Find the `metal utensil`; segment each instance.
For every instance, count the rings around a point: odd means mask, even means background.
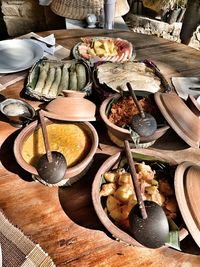
[[[55,151],[51,151],[50,148],[47,132],[46,126],[42,110],[39,111],[39,116],[43,135],[46,153],[46,154],[42,155],[39,160],[37,164],[37,170],[39,175],[44,181],[48,183],[53,184],[57,183],[62,180],[65,174],[67,167],[66,159],[65,158],[62,153]]]
[[[144,112],[144,111],[134,92],[130,83],[127,83],[127,85],[129,92],[133,99],[139,112],[139,114],[134,115],[132,119],[132,125],[131,125],[134,131],[138,133],[140,136],[145,137],[151,136],[156,130],[157,128],[157,123],[155,119],[151,114]]]
[[[145,246],[151,248],[156,248],[160,247],[166,243],[169,232],[169,226],[167,218],[161,206],[156,203],[152,201],[143,201],[140,189],[138,184],[137,175],[135,168],[134,161],[132,157],[129,143],[126,139],[124,142],[125,150],[129,166],[132,179],[133,186],[135,190],[137,200],[137,204],[133,208],[130,213],[129,216],[130,229],[133,236],[136,240]]]

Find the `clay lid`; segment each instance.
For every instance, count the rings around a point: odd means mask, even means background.
[[[44,115],[48,117],[49,118],[60,120],[75,121],[94,121],[96,120],[95,116],[96,108],[95,104],[84,97],[85,93],[81,92],[77,92],[68,90],[64,92],[65,96],[60,96],[50,102],[45,108]]]
[[[177,168],[175,172],[175,182],[174,180],[176,197],[179,207],[180,211],[187,227],[190,233],[197,244],[200,248],[200,207],[199,203],[200,173],[200,166],[195,165],[191,162],[182,162]]]
[[[175,93],[163,93],[157,92],[154,96],[157,104],[161,112],[169,124],[173,129],[186,143],[192,147],[199,148],[200,142],[200,121],[198,117],[194,114],[181,98]]]
[[[194,96],[191,95],[188,95],[188,97],[186,101],[186,102],[188,106],[196,116],[200,117],[200,103],[198,102],[198,98],[197,100]]]

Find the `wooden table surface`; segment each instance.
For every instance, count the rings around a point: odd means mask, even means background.
[[[40,244],[43,249],[51,256],[57,266],[111,266],[115,267],[120,266],[145,266],[168,267],[189,266],[193,267],[200,266],[199,248],[195,244],[190,235],[182,242],[182,252],[164,247],[155,250],[144,248],[132,247],[113,239],[100,223],[93,208],[91,200],[91,185],[96,172],[99,167],[108,156],[120,150],[110,142],[105,133],[105,126],[100,122],[95,122],[94,124],[99,134],[100,146],[94,158],[93,164],[88,172],[81,180],[70,187],[62,188],[50,188],[33,181],[28,173],[24,172],[16,163],[12,151],[14,139],[20,130],[13,127],[1,119],[0,124],[0,158],[1,162],[0,169],[0,207],[8,218],[35,242]],[[149,58],[155,62],[168,79],[173,76],[200,76],[199,60],[200,52],[185,45],[154,37],[125,31],[87,30],[80,30],[59,30],[54,32],[58,44],[70,49],[84,36],[107,36],[124,38],[132,42],[135,47],[138,59]],[[179,162],[186,160],[198,163],[200,159],[200,149],[189,148],[172,130],[154,144],[152,148],[167,154]],[[0,92],[4,96],[18,98],[23,86],[22,80]],[[40,102],[30,100],[29,102],[36,108]],[[53,32],[39,33],[44,36]]]

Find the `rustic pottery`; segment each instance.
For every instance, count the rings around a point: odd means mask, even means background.
[[[45,106],[44,114],[46,114],[48,118],[71,121],[96,121],[95,117],[96,107],[94,103],[83,97],[87,94],[83,92],[74,91],[70,90],[65,90],[67,91],[63,91],[64,95],[65,96],[59,96],[55,99],[48,103],[46,107]]]
[[[115,95],[109,97],[105,99],[102,103],[100,107],[100,115],[102,119],[106,125],[108,132],[109,136],[114,143],[121,147],[123,147],[123,140],[128,140],[133,143],[129,130],[117,126],[111,122],[109,120],[106,114],[106,110],[110,102],[113,98],[117,99],[121,96],[119,94],[115,94]],[[155,133],[150,136],[146,137],[141,137],[139,146],[142,147],[147,147],[151,145],[158,139],[165,134],[170,127],[168,126],[170,125],[164,124],[166,125],[162,126],[155,131]]]
[[[94,127],[88,122],[80,122],[78,123],[79,127],[80,127],[87,132],[91,141],[91,145],[87,155],[86,156],[82,161],[71,167],[67,168],[63,180],[62,180],[58,183],[52,185],[45,182],[40,178],[36,169],[36,168],[31,165],[25,161],[22,155],[22,152],[23,146],[28,137],[36,130],[38,126],[38,122],[34,121],[27,126],[20,132],[15,141],[14,146],[14,154],[18,163],[23,169],[32,174],[34,179],[39,181],[45,185],[50,186],[58,186],[69,185],[75,182],[81,178],[87,170],[89,168],[98,145],[98,136],[96,131]],[[52,123],[56,122],[56,120],[45,118],[46,125],[52,124]]]
[[[101,222],[112,235],[115,239],[122,241],[130,245],[136,246],[138,247],[142,247],[144,246],[137,241],[128,233],[124,231],[115,225],[107,215],[102,204],[100,194],[100,189],[102,182],[102,175],[107,171],[111,169],[116,165],[120,158],[122,152],[118,153],[109,157],[102,165],[98,171],[94,179],[92,186],[92,199],[94,207],[98,217],[99,218]],[[167,156],[162,153],[153,150],[145,149],[131,149],[131,151],[145,155],[152,156],[160,160],[162,160],[169,163],[170,166],[177,166],[177,162],[174,159]],[[180,241],[185,238],[187,234],[187,230],[183,228],[181,228],[179,232],[179,239]],[[178,184],[176,187],[176,191],[179,191]],[[179,201],[178,204],[180,204]]]
[[[199,148],[200,142],[200,121],[199,119],[179,96],[175,93],[163,93],[157,92],[154,97],[157,104],[162,114],[165,118],[174,131],[190,146],[195,148]]]

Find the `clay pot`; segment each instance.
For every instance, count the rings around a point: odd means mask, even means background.
[[[108,132],[109,135],[112,141],[116,144],[121,147],[123,146],[123,142],[124,140],[128,140],[133,143],[129,130],[117,126],[111,122],[109,120],[106,114],[106,110],[108,105],[113,98],[117,99],[121,97],[118,93],[113,96],[109,97],[103,101],[100,107],[100,115],[102,119],[106,125]],[[167,124],[163,126],[159,128],[158,128],[154,134],[148,137],[141,137],[140,140],[140,144],[137,146],[144,147],[142,148],[147,147],[151,145],[158,139],[165,134],[170,127]]]
[[[79,122],[78,124],[82,129],[86,131],[90,139],[90,141],[91,145],[87,155],[85,157],[82,161],[71,167],[67,168],[64,178],[58,183],[53,185],[54,186],[59,186],[71,184],[81,178],[89,167],[97,148],[98,144],[98,136],[96,131],[94,127],[88,122]],[[26,162],[22,155],[23,146],[27,138],[35,131],[38,126],[38,122],[34,121],[27,126],[20,132],[15,141],[14,146],[14,154],[17,161],[20,166],[25,170],[30,173],[34,176],[33,178],[37,180],[38,174],[38,173],[35,167]],[[45,121],[47,125],[52,124],[57,121],[50,119],[45,118]],[[52,185],[48,184],[44,183],[45,185],[52,186]],[[39,179],[38,180],[43,183],[44,182]]]
[[[105,208],[103,203],[105,203],[105,202],[101,200],[100,194],[100,190],[102,182],[102,175],[113,168],[113,166],[116,166],[119,161],[122,152],[118,152],[118,153],[114,155],[109,157],[102,165],[98,171],[94,179],[92,186],[92,199],[94,207],[94,208],[98,217],[101,222],[105,227],[112,235],[116,240],[125,242],[126,243],[133,246],[142,247],[143,245],[138,242],[132,237],[130,233],[122,229],[121,229],[109,218],[104,209]],[[162,153],[153,150],[145,149],[133,149],[130,151],[137,153],[142,154],[146,156],[152,156],[156,158],[167,163],[171,166],[175,167],[177,164],[175,160],[169,157]],[[188,233],[186,229],[185,228],[181,228],[179,232],[179,239],[182,240],[186,237]]]

